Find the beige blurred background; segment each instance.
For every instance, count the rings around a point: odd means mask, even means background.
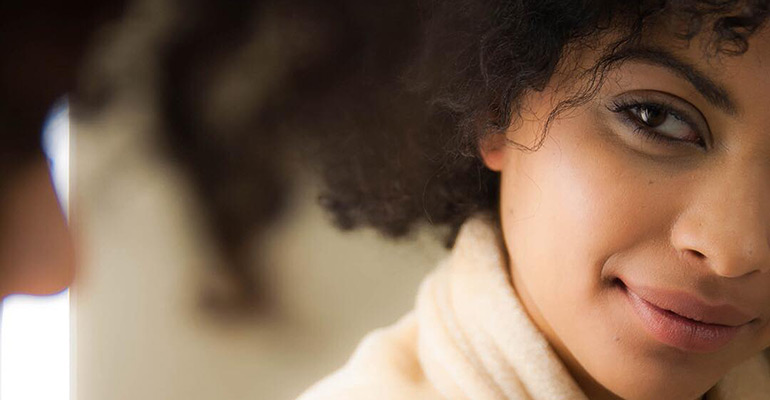
[[[73,400],[137,399],[191,400],[208,399],[292,399],[308,386],[343,364],[365,332],[390,324],[411,309],[419,281],[446,252],[428,230],[400,242],[385,240],[372,231],[338,232],[316,203],[318,187],[310,172],[298,170],[294,177],[295,195],[284,218],[275,226],[262,250],[267,260],[269,282],[275,293],[276,312],[250,321],[230,322],[206,316],[198,307],[201,291],[214,276],[209,269],[220,262],[199,216],[199,207],[183,175],[157,145],[157,123],[152,99],[153,81],[152,38],[162,37],[174,14],[160,1],[140,1],[132,7],[126,21],[106,34],[108,46],[95,56],[94,68],[115,78],[119,97],[95,118],[73,123],[72,156],[72,222],[80,243],[81,270],[72,292],[73,318]]]

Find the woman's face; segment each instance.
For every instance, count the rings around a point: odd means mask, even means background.
[[[488,137],[482,144],[486,166],[501,173],[500,213],[514,286],[529,313],[592,399],[619,397],[630,399],[697,399],[733,367],[770,346],[770,97],[770,34],[762,31],[751,38],[749,51],[742,56],[707,58],[697,40],[688,47],[672,43],[634,52],[628,61],[611,70],[599,94],[585,105],[567,111],[553,123],[540,150],[527,152],[503,143],[500,135]],[[556,102],[566,96],[552,86],[528,97],[520,121],[507,130],[507,139],[523,144],[533,144],[541,134],[543,121]],[[586,53],[581,56],[590,59],[597,54]]]

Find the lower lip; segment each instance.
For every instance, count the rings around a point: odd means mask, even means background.
[[[637,316],[641,319],[644,327],[649,334],[661,343],[689,352],[707,353],[716,351],[727,345],[738,333],[738,327],[701,323],[659,308],[644,300],[624,286],[624,292]]]

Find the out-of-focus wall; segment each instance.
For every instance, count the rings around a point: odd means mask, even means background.
[[[411,309],[419,281],[445,253],[436,239],[426,231],[398,244],[384,239],[369,230],[343,234],[332,227],[316,202],[318,188],[310,175],[298,172],[294,178],[295,196],[284,219],[272,231],[263,249],[277,312],[250,323],[230,324],[205,317],[197,306],[203,281],[210,278],[206,270],[219,261],[199,215],[199,208],[182,174],[156,144],[157,123],[151,98],[152,60],[142,55],[153,42],[142,36],[157,34],[163,24],[153,20],[160,10],[139,7],[121,29],[130,36],[121,40],[125,46],[107,49],[101,59],[101,68],[125,79],[127,83],[115,82],[120,92],[98,117],[76,123],[73,130],[72,158],[73,162],[72,222],[80,243],[81,267],[73,290],[74,400],[115,400],[292,399],[306,387],[343,364],[363,335],[372,329],[389,324]]]

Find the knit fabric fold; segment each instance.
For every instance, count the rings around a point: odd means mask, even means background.
[[[367,335],[346,365],[305,392],[298,400],[365,399],[431,400],[435,399],[456,400],[587,400],[585,396],[541,333],[531,321],[515,293],[509,278],[506,259],[498,228],[485,217],[476,217],[463,225],[451,254],[422,283],[419,290],[415,310],[390,327],[377,330]],[[766,354],[762,353],[737,367],[706,395],[708,400],[749,400],[770,399],[770,370]]]
[[[465,224],[449,259],[425,280],[419,292],[417,303],[417,313],[420,327],[418,347],[419,357],[426,374],[446,399],[481,399],[582,400],[586,398],[542,335],[530,320],[514,292],[507,271],[505,257],[497,230],[485,219],[477,218]]]

